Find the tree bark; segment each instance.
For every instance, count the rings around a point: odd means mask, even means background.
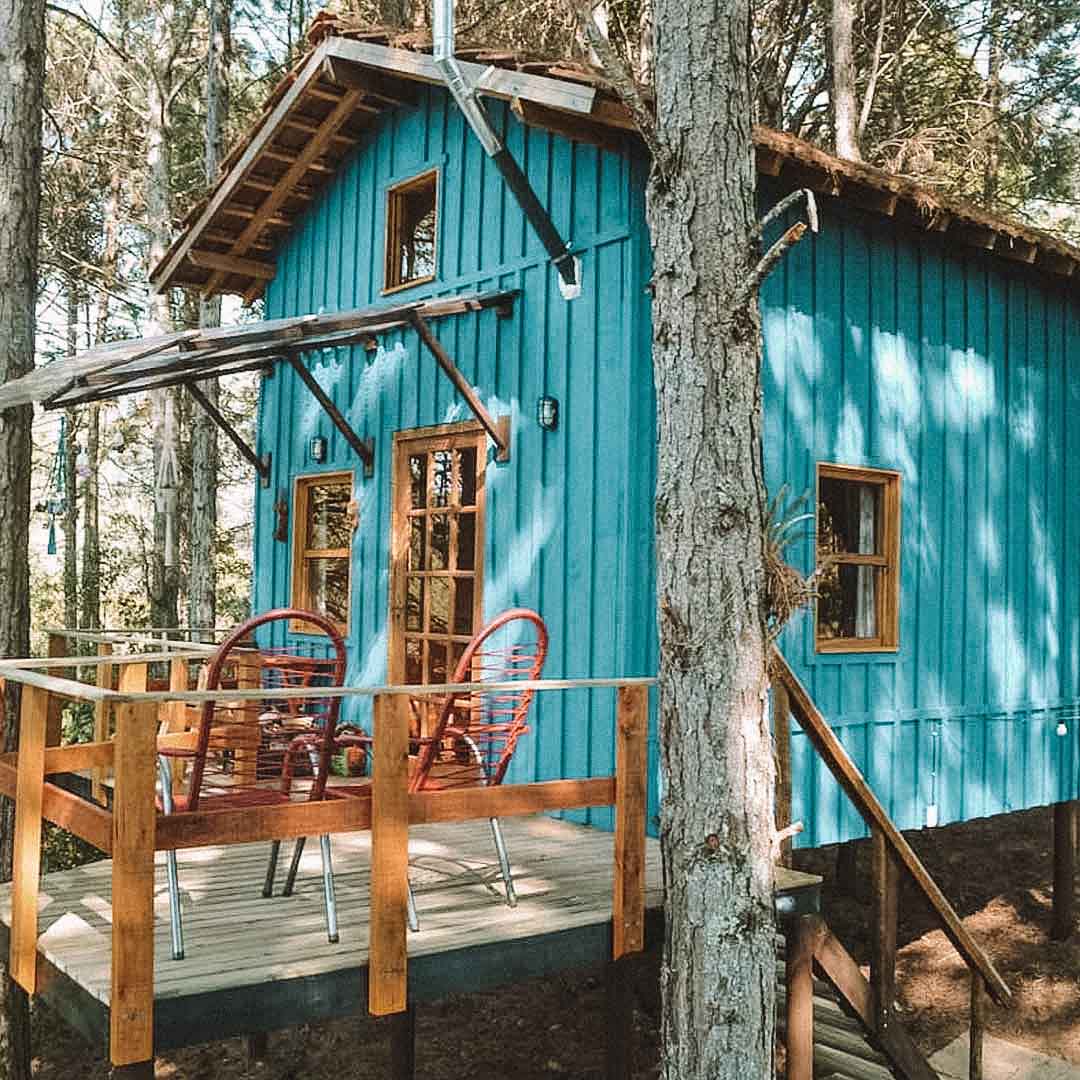
[[[62,462],[64,493],[64,510],[61,525],[64,546],[63,567],[64,623],[67,628],[78,629],[79,593],[77,536],[78,531],[77,432],[78,417],[75,410],[70,408],[64,411],[66,436],[62,450]],[[66,350],[68,356],[75,356],[78,350],[79,299],[76,281],[72,274],[67,281],[67,303]]]
[[[756,258],[749,237],[755,222],[755,176],[751,141],[750,16],[748,0],[701,6],[689,0],[657,0],[655,13],[657,132],[663,157],[654,163],[646,204],[654,254],[653,350],[658,430],[656,514],[660,639],[660,736],[664,783],[661,838],[664,866],[666,934],[662,979],[663,1076],[668,1080],[757,1080],[773,1075],[775,958],[773,905],[774,765],[765,709],[764,550],[764,494],[761,441],[760,320],[756,298],[744,286]]]
[[[834,136],[836,153],[840,157],[855,161],[861,160],[857,134],[859,121],[855,89],[855,64],[853,46],[854,10],[852,0],[832,0],[831,49],[832,53],[832,100],[834,119]]]
[[[213,627],[216,619],[216,573],[214,546],[217,524],[218,448],[216,426],[199,405],[193,405],[191,413],[192,505],[190,524],[191,554],[188,599],[188,622],[191,627]],[[229,104],[227,73],[231,17],[231,0],[210,0],[206,90],[205,172],[208,185],[215,180],[223,150],[225,126]],[[220,326],[221,302],[219,297],[201,300],[199,325],[205,327]],[[219,404],[219,383],[214,379],[201,382],[201,389],[214,404]],[[192,635],[205,640],[212,640],[212,635]]]
[[[0,0],[0,207],[0,383],[22,376],[34,366],[37,262],[41,175],[41,130],[45,53],[44,0]],[[26,406],[0,411],[0,591],[0,656],[26,656],[29,652],[30,610],[29,583],[29,535],[32,407]],[[0,1033],[0,1064],[6,1065],[7,1080],[29,1080],[31,1074],[29,1009],[26,994],[8,977],[5,956],[0,956],[0,988],[3,992],[3,1021]],[[14,812],[13,801],[4,798],[0,804],[0,879],[11,879]],[[5,692],[3,746],[5,753],[18,748],[18,685],[9,681]]]
[[[993,208],[997,200],[999,188],[1000,152],[1000,120],[1002,97],[1002,81],[1003,51],[1001,42],[1002,12],[1000,0],[991,0],[986,31],[988,46],[987,85],[986,95],[987,103],[987,114],[985,130],[985,146],[983,204],[988,208]]]

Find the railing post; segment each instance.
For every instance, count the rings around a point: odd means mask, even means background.
[[[102,742],[108,740],[111,734],[111,706],[108,701],[102,700],[95,703],[94,724],[94,742]],[[103,803],[105,795],[104,788],[104,769],[97,765],[91,771],[91,795],[95,802]],[[96,683],[99,688],[112,689],[114,665],[103,663],[97,667]],[[111,656],[113,649],[112,644],[103,642],[98,645],[98,656]]]
[[[112,867],[112,953],[109,1049],[112,1064],[139,1075],[153,1059],[154,936],[155,779],[157,714],[154,704],[122,704],[117,710]],[[141,669],[145,680],[145,665],[131,665]]]
[[[35,993],[37,952],[39,876],[40,871],[44,766],[49,697],[46,691],[24,684],[21,689],[19,748],[17,766],[13,859],[12,906],[9,967],[12,978],[30,994]]]
[[[60,745],[62,740],[62,717],[64,706],[64,700],[58,696],[50,695],[48,709],[48,717],[46,733],[46,745],[53,746]],[[50,658],[68,656],[66,635],[59,633],[48,633],[48,654]],[[67,669],[50,669],[55,675],[70,676],[71,672]]]
[[[784,829],[791,825],[792,807],[792,783],[791,772],[790,699],[786,687],[777,679],[772,684],[773,739],[776,759],[775,816],[777,831]],[[778,860],[780,865],[790,868],[792,859],[792,840],[790,836],[782,840]]]
[[[617,701],[616,736],[616,780],[613,921],[613,956],[615,960],[644,948],[645,874],[645,853],[647,798],[647,743],[649,692],[647,687],[619,687]]]
[[[817,922],[815,916],[799,916],[788,921],[784,928],[786,943],[785,955],[787,1080],[813,1080],[813,957],[817,936]]]
[[[161,710],[161,720],[160,731],[164,734],[183,732],[186,727],[186,705],[181,701],[165,703]],[[171,691],[186,692],[189,688],[189,669],[188,660],[181,658],[175,658],[170,661],[170,671],[169,686]],[[174,792],[182,787],[185,759],[173,757],[168,765]]]
[[[891,1023],[895,1001],[895,974],[898,924],[899,878],[898,867],[882,830],[874,829],[872,835],[872,883],[874,902],[874,942],[871,960],[871,982],[874,994],[875,1019],[879,1031],[884,1031]]]
[[[1077,840],[1077,802],[1071,801],[1054,804],[1053,815],[1054,822],[1052,916],[1051,938],[1063,942],[1072,936],[1075,923],[1075,867]]]
[[[987,997],[985,984],[980,974],[973,970],[971,976],[970,1033],[969,1056],[969,1080],[983,1080],[983,1039],[985,1027],[985,1016],[987,1005]]]
[[[407,695],[383,695],[374,697],[374,731],[371,838],[372,847],[369,952],[369,1012],[376,1016],[404,1011],[407,1007],[407,940],[408,832],[409,810],[408,774],[409,699]]]

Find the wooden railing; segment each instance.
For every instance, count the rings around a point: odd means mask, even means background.
[[[364,695],[374,697],[374,760],[372,800],[347,799],[159,816],[155,808],[155,761],[163,743],[182,741],[186,733],[161,734],[179,709],[208,700],[237,701],[252,698],[253,690],[187,691],[186,664],[205,655],[200,646],[173,641],[159,653],[0,661],[0,678],[21,683],[20,751],[0,758],[0,793],[16,799],[15,845],[10,946],[10,974],[32,995],[37,979],[38,909],[42,819],[57,823],[112,857],[112,938],[110,1054],[114,1066],[142,1066],[153,1059],[154,943],[153,930],[154,853],[161,850],[263,841],[370,829],[372,834],[368,1011],[381,1016],[406,1009],[408,976],[406,941],[408,827],[412,825],[614,805],[616,826],[613,889],[613,960],[644,948],[647,727],[649,690],[654,678],[485,683],[485,690],[532,688],[537,693],[616,688],[616,772],[610,776],[408,794],[409,697],[469,692],[470,686],[257,689],[259,699]],[[91,702],[103,715],[115,717],[115,736],[67,746],[48,746],[49,716],[69,700]],[[50,783],[49,775],[88,769],[113,772],[111,810]],[[98,687],[50,674],[56,667],[110,669],[120,669],[117,691],[103,677]],[[147,692],[148,664],[168,660],[173,690]]]
[[[895,1018],[896,964],[900,876],[903,871],[923,896],[939,924],[971,973],[970,1078],[980,1080],[982,1073],[982,1045],[987,995],[1001,1005],[1010,1001],[1011,991],[982,948],[978,945],[873,792],[856,765],[777,649],[772,652],[770,668],[778,730],[787,728],[787,716],[794,717],[821,758],[870,828],[872,841],[873,941],[869,983],[818,915],[792,920],[787,929],[788,1080],[812,1080],[812,969],[815,965],[846,1001],[895,1066],[909,1080],[931,1080],[935,1076]]]

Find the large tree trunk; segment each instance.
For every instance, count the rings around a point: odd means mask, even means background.
[[[831,52],[832,68],[832,104],[833,108],[835,148],[838,156],[855,161],[861,160],[857,134],[859,120],[855,89],[855,64],[853,46],[854,0],[832,0]]]
[[[146,182],[145,199],[148,236],[148,270],[157,265],[165,254],[169,241],[171,192],[167,145],[169,72],[163,61],[169,50],[169,26],[174,13],[171,2],[155,6],[153,45],[156,55],[150,57],[147,85]],[[150,594],[151,622],[154,627],[176,627],[178,623],[179,567],[166,565],[167,518],[155,499],[150,574]],[[175,390],[153,391],[155,492],[157,496],[161,461],[169,449],[164,443],[170,426],[169,413],[175,414]],[[150,296],[150,333],[167,334],[173,329],[167,292]]]
[[[701,6],[689,0],[657,0],[655,13],[657,129],[660,153],[649,182],[647,211],[654,252],[653,350],[658,420],[657,553],[660,638],[660,735],[664,783],[661,836],[665,885],[666,936],[663,969],[663,1076],[669,1080],[761,1080],[772,1075],[774,1053],[773,756],[764,714],[765,660],[763,543],[764,503],[761,436],[760,323],[756,297],[745,286],[753,260],[748,237],[755,220],[755,176],[751,143],[750,20],[748,0]]]
[[[44,0],[0,0],[0,175],[0,382],[16,379],[34,366],[35,314],[40,192],[42,101],[45,57]],[[0,411],[0,591],[0,656],[26,656],[29,652],[30,613],[28,540],[30,503],[32,407],[26,406]],[[0,1053],[8,1080],[29,1080],[31,1074],[27,996],[6,974],[6,956],[0,955],[0,984],[4,995]],[[11,877],[14,809],[11,799],[0,802],[0,880]],[[18,749],[18,685],[8,682],[4,704],[3,750],[7,752]]]
[[[79,624],[79,594],[77,538],[78,526],[77,452],[77,412],[73,409],[66,409],[65,414],[66,436],[62,450],[64,509],[61,525],[64,545],[63,564],[64,622],[67,628],[77,629]],[[67,312],[66,343],[68,356],[75,356],[78,350],[79,297],[76,282],[73,275],[67,280]]]
[[[1002,8],[1000,0],[991,0],[986,35],[988,44],[987,87],[986,91],[987,113],[984,136],[986,147],[984,165],[983,204],[988,208],[994,208],[999,190],[1000,151],[1000,118],[1003,88],[1002,83],[1003,52],[1001,40],[1002,34]]]
[[[214,546],[217,523],[217,500],[218,448],[216,426],[199,404],[192,404],[191,444],[192,473],[191,552],[188,619],[189,626],[213,628],[216,620],[216,573]],[[229,103],[227,76],[231,15],[231,0],[210,0],[206,90],[206,123],[204,157],[207,184],[212,184],[216,178],[223,149],[224,133]],[[220,326],[221,302],[219,296],[202,300],[200,307],[200,326],[207,327]],[[201,383],[202,392],[216,405],[219,401],[219,383],[214,379]],[[204,640],[212,640],[212,634],[195,635]]]

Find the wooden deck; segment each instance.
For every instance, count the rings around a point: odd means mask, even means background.
[[[355,832],[334,838],[334,858],[341,933],[340,944],[329,945],[325,934],[318,844],[309,843],[294,897],[261,897],[267,852],[266,844],[184,850],[179,853],[187,958],[171,960],[163,854],[158,854],[155,908],[155,1046],[156,1050],[353,1013],[366,1009],[371,833]],[[502,820],[520,902],[515,910],[506,906],[486,820],[412,827],[408,860],[422,928],[408,937],[410,998],[419,1002],[455,991],[475,990],[564,969],[602,963],[611,957],[613,835],[543,816]],[[40,901],[39,975],[42,995],[74,1026],[100,1044],[108,1035],[111,944],[110,861],[43,877]],[[817,879],[785,871],[777,888],[806,911],[815,906]],[[657,914],[661,903],[660,845],[647,841],[647,906]],[[10,921],[10,886],[0,887],[0,914],[5,939]],[[279,871],[279,889],[290,848],[286,843]]]

